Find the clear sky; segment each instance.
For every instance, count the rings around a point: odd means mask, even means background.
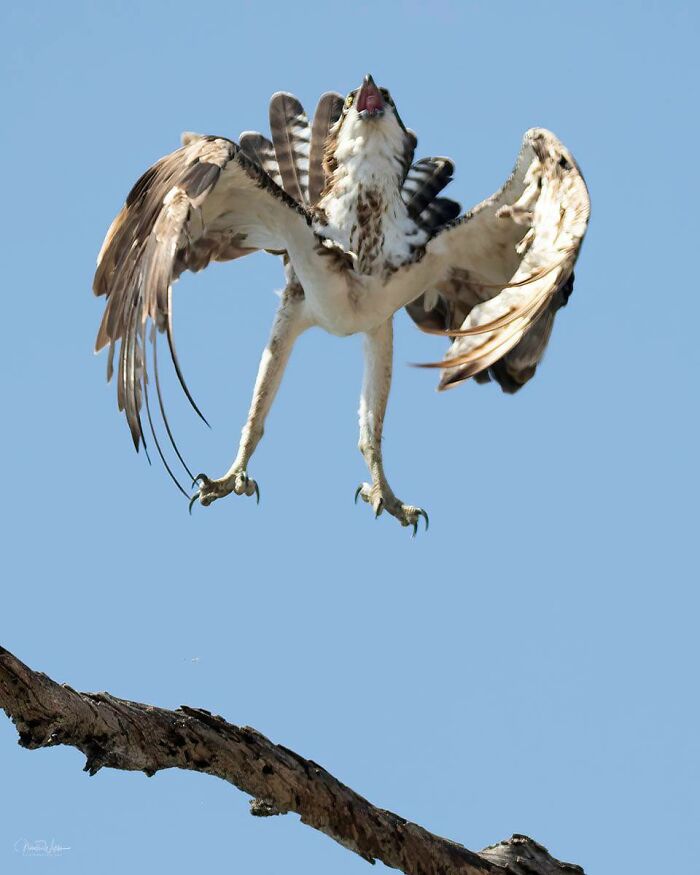
[[[475,849],[522,831],[597,875],[690,871],[697,856],[699,753],[697,542],[697,281],[698,5],[691,2],[242,3],[3,2],[0,13],[3,287],[1,363],[4,461],[2,643],[31,665],[73,686],[167,706],[206,707],[311,757],[370,800]],[[419,135],[418,155],[450,155],[458,168],[450,194],[468,207],[497,188],[509,172],[526,128],[548,126],[571,148],[586,176],[594,207],[570,305],[562,311],[541,372],[516,398],[472,383],[438,396],[434,374],[404,366],[441,355],[443,343],[418,332],[403,313],[397,320],[396,371],[385,434],[388,474],[400,497],[428,508],[432,527],[414,541],[394,520],[353,505],[353,492],[366,473],[355,443],[362,343],[311,332],[299,343],[250,472],[261,485],[262,502],[232,497],[190,516],[163,471],[136,454],[92,343],[104,304],[90,293],[95,258],[107,226],[141,170],[177,145],[182,129],[236,136],[243,129],[267,130],[267,100],[276,89],[295,92],[310,110],[323,90],[350,91],[368,70],[392,91],[403,118]],[[5,875],[35,871],[110,875],[127,871],[361,874],[368,864],[290,817],[251,819],[245,795],[219,780],[173,770],[153,777],[105,770],[88,779],[75,749],[21,750],[10,721],[0,718],[0,871]],[[219,476],[231,462],[282,279],[277,262],[261,255],[185,277],[175,289],[176,335],[188,380],[214,427],[203,428],[169,379],[170,416],[193,467]],[[58,860],[28,861],[13,850],[22,838],[52,840],[71,848]]]

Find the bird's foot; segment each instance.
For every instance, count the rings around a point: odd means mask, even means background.
[[[412,538],[417,534],[420,517],[424,519],[426,532],[428,530],[429,522],[428,514],[421,507],[403,504],[388,487],[377,484],[373,485],[362,483],[355,492],[355,504],[359,498],[372,507],[375,513],[375,518],[385,511],[396,518],[402,526],[413,526]]]
[[[198,501],[205,507],[217,500],[233,492],[238,495],[256,496],[257,503],[259,503],[260,492],[256,481],[249,478],[245,470],[240,469],[220,479],[212,480],[203,473],[194,478],[193,485],[199,484],[199,491],[191,498],[189,508],[191,513],[193,505]]]

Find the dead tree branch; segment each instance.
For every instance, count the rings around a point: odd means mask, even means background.
[[[116,698],[107,693],[81,693],[31,669],[0,646],[0,706],[14,722],[23,748],[34,749],[62,744],[76,747],[86,755],[85,769],[91,776],[104,767],[142,772],[151,777],[161,769],[178,768],[204,772],[227,781],[252,797],[251,813],[259,817],[296,812],[304,823],[321,831],[370,862],[378,860],[409,875],[506,875],[560,875],[584,872],[580,867],[555,860],[540,844],[520,834],[476,854],[454,842],[441,838],[389,811],[376,807],[332,776],[323,767],[270,740],[252,728],[235,726],[205,710],[182,706],[175,711]]]

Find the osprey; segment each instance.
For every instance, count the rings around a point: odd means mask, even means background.
[[[492,380],[512,394],[532,378],[547,344],[557,310],[566,304],[573,287],[573,270],[590,215],[587,189],[572,155],[552,133],[539,127],[527,130],[512,174],[498,192],[461,216],[458,203],[438,195],[452,178],[454,167],[448,158],[425,158],[413,164],[416,137],[404,124],[389,93],[369,76],[345,98],[328,92],[320,100],[311,125],[299,101],[287,92],[273,95],[270,106],[271,141],[258,133],[244,132],[237,143],[222,137],[184,133],[181,147],[148,169],[134,186],[108,232],[98,258],[93,292],[107,298],[95,350],[109,346],[108,379],[113,375],[116,343],[118,407],[125,412],[135,447],[146,445],[141,417],[143,403],[157,450],[167,470],[184,495],[156,436],[148,393],[148,339],[159,409],[173,450],[198,489],[190,501],[207,505],[231,493],[259,497],[258,487],[247,471],[295,340],[310,326],[319,326],[336,336],[364,333],[365,370],[359,410],[360,446],[371,476],[355,494],[373,508],[376,516],[385,511],[416,532],[423,509],[402,502],[391,489],[384,473],[381,438],[392,373],[392,322],[394,313],[404,307],[420,329],[451,340],[443,361],[423,365],[441,369],[440,390],[474,377],[480,384]],[[219,480],[191,473],[176,446],[163,406],[156,359],[156,329],[166,333],[175,371],[192,406],[201,415],[184,381],[175,349],[172,324],[172,284],[184,270],[199,271],[213,261],[236,259],[261,249],[283,259],[286,283],[259,369],[249,413],[234,463]]]

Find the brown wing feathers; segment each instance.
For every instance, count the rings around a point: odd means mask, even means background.
[[[181,236],[192,210],[197,208],[219,179],[220,173],[235,153],[236,146],[230,141],[212,137],[200,139],[162,159],[144,173],[128,195],[126,204],[111,227],[100,254],[94,282],[94,294],[107,296],[107,303],[96,341],[96,351],[109,344],[108,377],[112,376],[115,345],[121,341],[116,371],[118,407],[125,413],[135,447],[146,444],[140,412],[144,400],[149,422],[153,425],[147,390],[146,327],[147,319],[166,332],[176,373],[189,400],[199,415],[204,418],[194,401],[182,375],[172,335],[171,284],[186,265],[178,255]],[[175,443],[165,414],[157,371],[157,360],[153,357],[159,405],[168,435],[178,457],[185,464]],[[180,490],[186,495],[166,461],[155,432],[152,427],[154,442],[168,472]]]

